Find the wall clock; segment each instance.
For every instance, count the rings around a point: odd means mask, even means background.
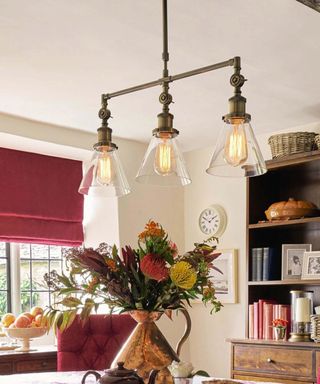
[[[200,229],[204,234],[212,236],[217,236],[217,237],[221,236],[224,232],[226,228],[227,222],[227,216],[225,211],[223,207],[219,205],[215,204],[202,211],[199,217],[199,225]]]

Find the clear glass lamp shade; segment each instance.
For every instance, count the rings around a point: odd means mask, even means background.
[[[190,184],[191,182],[182,153],[178,146],[176,138],[160,138],[156,136],[153,136],[146,152],[142,163],[136,177],[136,182],[161,186],[184,186]]]
[[[266,165],[255,137],[250,123],[246,122],[247,123],[234,124],[230,123],[225,125],[220,132],[213,155],[208,168],[206,172],[212,175],[230,177],[250,177],[262,175],[267,171]]]
[[[83,178],[79,188],[79,193],[91,196],[110,197],[119,197],[130,193],[130,188],[124,172],[116,149],[111,150],[94,150],[91,162],[85,165]]]

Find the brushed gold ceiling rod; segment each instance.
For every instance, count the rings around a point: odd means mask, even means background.
[[[134,86],[124,89],[110,93],[104,94],[102,96],[102,100],[106,101],[112,98],[131,93],[150,88],[161,85],[164,83],[169,83],[178,80],[190,77],[230,66],[240,66],[241,61],[240,57],[236,57],[231,59],[221,62],[192,70],[175,75],[165,77],[149,82]]]

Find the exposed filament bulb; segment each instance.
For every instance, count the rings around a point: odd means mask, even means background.
[[[109,185],[111,182],[113,177],[112,166],[111,158],[109,154],[106,150],[103,150],[99,155],[98,159],[97,168],[97,180],[100,184],[105,185]]]
[[[245,131],[245,127],[243,123],[243,119],[233,119],[232,124],[232,128],[227,134],[224,151],[224,158],[227,163],[234,167],[238,166],[242,164],[247,160],[248,156],[247,141]]]
[[[156,173],[162,176],[167,176],[175,172],[175,167],[174,150],[170,138],[165,137],[162,138],[156,149],[154,164],[154,168]]]

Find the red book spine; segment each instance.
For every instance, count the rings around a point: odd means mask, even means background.
[[[254,306],[255,305],[251,304],[249,306],[249,323],[248,321],[249,327],[249,338],[254,338]]]
[[[258,302],[254,302],[254,335],[254,339],[258,339],[259,337],[259,306]]]
[[[259,313],[258,322],[258,338],[261,339],[263,338],[263,317],[264,319],[263,312],[263,305],[265,301],[265,300],[260,299],[258,302],[258,309]]]
[[[264,324],[263,333],[263,338],[267,340],[272,340],[273,338],[273,330],[272,326],[273,314],[273,304],[269,303],[264,303],[263,306],[264,319],[263,324]]]

